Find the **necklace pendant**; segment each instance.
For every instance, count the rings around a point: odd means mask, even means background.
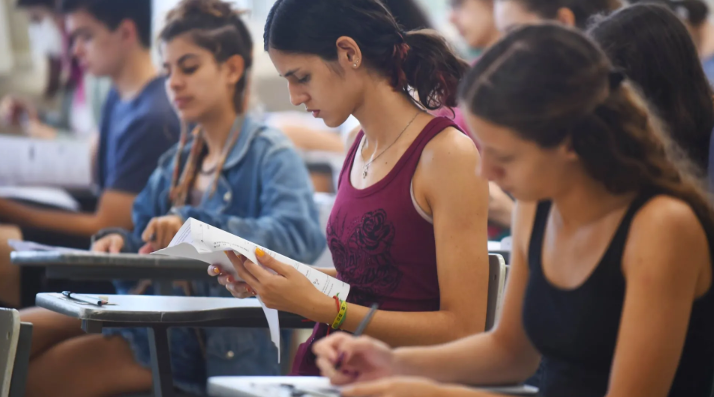
[[[364,168],[363,166],[363,171],[362,175],[363,179],[367,179],[366,178],[368,175],[369,166],[365,166]]]

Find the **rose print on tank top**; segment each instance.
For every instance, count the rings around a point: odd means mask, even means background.
[[[345,217],[338,213],[336,218],[341,221],[331,223],[327,230],[328,244],[332,253],[335,266],[338,271],[338,278],[350,284],[352,288],[349,301],[361,305],[368,305],[374,303],[381,303],[384,298],[389,296],[398,288],[402,278],[402,272],[395,266],[391,251],[396,232],[393,224],[388,221],[386,212],[382,209],[366,213],[357,221],[347,225]]]

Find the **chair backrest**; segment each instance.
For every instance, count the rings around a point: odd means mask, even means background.
[[[500,254],[489,254],[489,273],[488,292],[487,307],[486,330],[490,330],[496,322],[500,314],[503,298],[507,273],[508,269],[503,258]]]
[[[314,196],[314,200],[317,206],[319,212],[321,231],[326,232],[327,225],[335,200],[335,195],[323,193],[316,193]],[[313,265],[319,268],[334,268],[332,257],[329,247],[327,247]]]
[[[0,308],[0,397],[7,397],[9,396],[12,377],[20,334],[21,323],[19,314],[16,310]]]

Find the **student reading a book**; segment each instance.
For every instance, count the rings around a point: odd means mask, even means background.
[[[85,70],[96,76],[108,76],[114,84],[103,109],[98,149],[96,154],[97,184],[100,192],[96,211],[92,213],[74,213],[33,207],[0,198],[0,222],[21,226],[24,239],[55,245],[61,245],[87,249],[89,238],[100,230],[110,227],[132,228],[131,206],[136,196],[145,186],[161,155],[178,141],[180,129],[179,122],[163,87],[164,81],[153,64],[150,53],[151,33],[151,2],[143,0],[62,0],[59,8],[66,16],[66,27],[73,43],[73,53]],[[31,271],[23,272],[23,305],[34,304],[34,295],[42,288],[37,285],[40,276]],[[12,283],[19,286],[19,280],[8,257],[0,258],[0,280],[7,280],[6,275],[12,274]],[[0,300],[18,301],[17,296],[6,296],[0,288]]]
[[[251,37],[239,14],[232,10],[230,3],[218,0],[183,0],[169,15],[160,36],[160,48],[168,93],[183,123],[197,125],[192,131],[184,130],[179,145],[162,157],[148,184],[136,200],[133,211],[134,231],[110,229],[98,234],[93,250],[99,252],[149,252],[166,247],[186,219],[194,218],[305,263],[313,262],[325,248],[325,238],[321,231],[306,168],[287,138],[278,131],[267,128],[245,115],[253,48]],[[108,333],[115,336],[83,335],[78,321],[41,309],[22,312],[22,320],[34,323],[33,351],[28,384],[28,396],[105,396],[147,391],[151,389],[150,354],[146,329],[123,329]],[[204,395],[207,376],[226,375],[279,375],[277,352],[266,329],[214,328],[202,329],[174,328],[169,333],[175,385],[186,392]],[[211,296],[231,296],[226,289],[214,282],[193,282],[175,284],[176,295]],[[116,283],[120,293],[151,293],[152,287],[142,283]]]
[[[396,346],[437,344],[485,330],[488,276],[487,227],[488,189],[486,180],[476,175],[481,160],[472,140],[456,128],[451,120],[431,116],[425,111],[455,105],[457,84],[469,66],[453,54],[442,37],[430,30],[403,32],[380,0],[278,0],[270,12],[265,29],[265,47],[281,75],[287,79],[293,105],[302,105],[329,126],[339,126],[352,113],[364,127],[350,150],[341,174],[336,201],[327,228],[328,243],[336,268],[325,272],[351,285],[348,297],[329,297],[316,290],[304,276],[287,265],[263,256],[263,265],[279,273],[275,275],[253,263],[232,256],[236,269],[244,284],[224,275],[219,278],[239,298],[257,293],[269,307],[302,315],[318,323],[309,341],[300,347],[292,371],[299,375],[318,374],[311,345],[328,334],[331,327],[353,332],[374,302],[381,305],[366,333]]]
[[[496,25],[501,32],[505,32],[517,25],[539,23],[545,21],[554,21],[569,26],[585,29],[590,18],[595,15],[613,11],[622,5],[621,0],[495,0],[495,13]]]
[[[482,174],[510,190],[519,201],[514,220],[513,251],[503,313],[494,330],[443,346],[390,349],[387,345],[370,338],[355,339],[345,334],[334,335],[316,345],[319,367],[336,383],[361,382],[343,392],[343,396],[488,396],[492,395],[436,382],[490,385],[512,384],[524,381],[543,361],[539,395],[561,397],[709,397],[714,377],[714,296],[712,292],[712,250],[714,242],[714,215],[703,189],[679,162],[686,161],[669,152],[676,145],[668,140],[658,120],[623,74],[617,71],[596,44],[577,31],[555,24],[519,27],[489,50],[464,80],[460,95],[471,130],[483,149]],[[343,364],[338,372],[334,367],[341,355]]]
[[[624,8],[599,20],[589,30],[589,34],[603,49],[615,66],[620,69],[642,90],[642,94],[657,111],[671,137],[696,167],[699,175],[704,176],[710,167],[710,144],[714,121],[714,96],[699,59],[696,48],[685,26],[675,14],[662,5],[643,3]],[[714,175],[709,175],[711,187],[713,182]]]

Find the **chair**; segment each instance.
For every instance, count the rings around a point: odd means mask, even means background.
[[[487,311],[486,326],[485,330],[490,330],[494,325],[500,315],[503,299],[506,279],[508,271],[504,258],[499,254],[489,254],[489,277],[488,288]]]
[[[23,397],[25,393],[25,388],[29,363],[30,350],[32,331],[32,325],[27,323],[21,323],[19,314],[16,310],[0,308],[0,397]]]
[[[335,200],[335,195],[322,193],[316,193],[314,196],[314,200],[318,210],[321,229],[323,232],[326,230],[329,219]],[[316,268],[334,268],[332,256],[328,246],[313,264]]]

